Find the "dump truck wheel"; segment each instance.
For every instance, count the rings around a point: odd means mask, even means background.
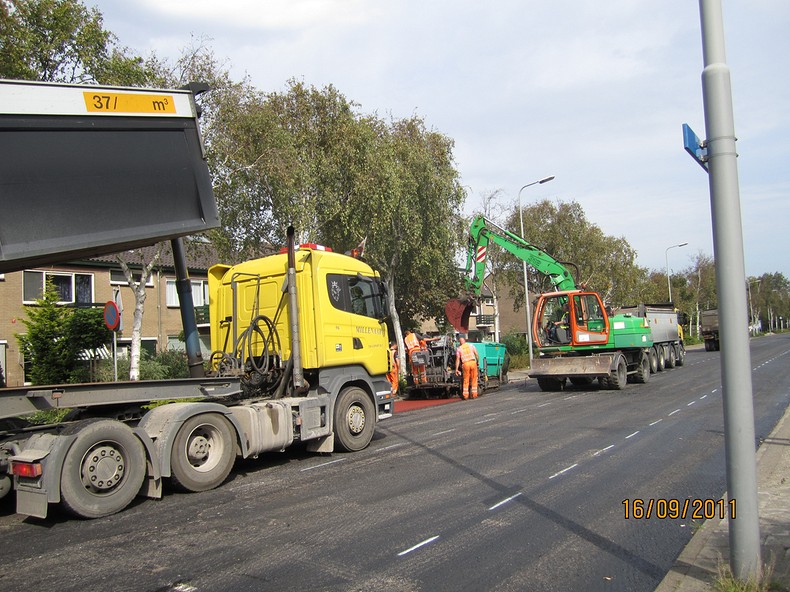
[[[643,353],[641,357],[639,365],[635,374],[634,375],[634,382],[643,384],[648,382],[650,377],[651,371],[649,355],[647,353]]]
[[[226,418],[217,413],[204,413],[190,418],[184,422],[176,435],[171,453],[171,480],[174,486],[181,491],[192,492],[206,491],[217,487],[224,482],[231,470],[235,461],[235,439],[232,426]]]
[[[76,438],[66,454],[61,475],[61,502],[64,508],[74,515],[83,518],[99,518],[119,512],[133,500],[139,491],[145,478],[146,460],[143,444],[125,424],[111,420],[88,420],[67,428],[64,434],[76,433]]]
[[[335,443],[339,449],[350,452],[362,450],[368,446],[372,438],[375,428],[375,411],[372,401],[365,391],[358,387],[347,387],[341,391],[335,403],[334,420]]]
[[[658,358],[657,353],[654,347],[651,347],[648,353],[649,360],[650,366],[650,372],[654,374],[654,373],[658,372]]]
[[[682,344],[675,346],[676,350],[676,362],[677,366],[683,366],[685,363],[685,349]]]
[[[668,348],[668,357],[666,363],[667,368],[671,369],[675,368],[677,360],[675,346],[671,344]]]
[[[664,347],[659,345],[660,346],[654,346],[656,350],[657,360],[657,372],[661,372],[665,369],[666,361]]]

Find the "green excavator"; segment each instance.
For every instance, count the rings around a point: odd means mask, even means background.
[[[582,286],[568,268],[576,265],[557,260],[543,250],[481,216],[475,216],[470,227],[466,271],[467,296],[447,302],[445,310],[449,321],[458,332],[468,332],[470,314],[477,305],[484,279],[487,250],[492,242],[547,276],[553,285],[554,291],[540,294],[535,304],[531,327],[533,341],[537,347],[538,356],[530,362],[529,376],[534,377],[543,391],[563,391],[568,381],[577,386],[590,385],[596,378],[602,388],[621,391],[629,380],[639,383],[646,383],[653,372],[683,364],[685,351],[673,304],[642,304],[620,310],[614,315],[608,310],[599,294]]]

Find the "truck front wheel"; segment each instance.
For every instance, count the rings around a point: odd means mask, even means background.
[[[171,480],[177,489],[188,492],[206,491],[217,487],[226,479],[232,468],[235,461],[235,440],[232,427],[226,418],[217,413],[204,413],[190,418],[183,423],[176,435],[171,453]]]
[[[333,418],[334,422],[335,443],[342,451],[353,452],[361,450],[368,446],[372,438],[375,428],[375,411],[372,401],[365,391],[358,387],[347,387],[341,391],[336,400]]]
[[[78,423],[64,431],[64,435],[76,434],[76,438],[65,456],[61,476],[61,502],[64,508],[74,515],[83,518],[97,518],[107,516],[121,511],[134,499],[141,487],[145,476],[146,459],[143,445],[128,426],[113,420],[89,420]]]

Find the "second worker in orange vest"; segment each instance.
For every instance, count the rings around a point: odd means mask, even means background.
[[[476,348],[472,345],[466,342],[466,338],[460,338],[460,345],[457,350],[456,354],[455,375],[461,374],[459,367],[463,369],[463,376],[462,399],[467,400],[470,396],[470,388],[471,390],[471,398],[478,398],[478,372],[479,356]]]

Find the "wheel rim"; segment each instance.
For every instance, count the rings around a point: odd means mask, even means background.
[[[115,442],[99,442],[90,448],[83,457],[81,463],[81,481],[87,491],[96,495],[108,495],[122,483],[126,470],[126,461],[120,445]]]
[[[208,424],[201,424],[193,429],[189,435],[185,443],[185,456],[190,464],[196,471],[203,472],[209,472],[217,466],[224,452],[224,442],[221,433],[215,426]]]
[[[359,404],[354,404],[349,407],[347,414],[347,421],[350,432],[354,435],[358,435],[362,433],[365,427],[366,419],[364,410]]]

